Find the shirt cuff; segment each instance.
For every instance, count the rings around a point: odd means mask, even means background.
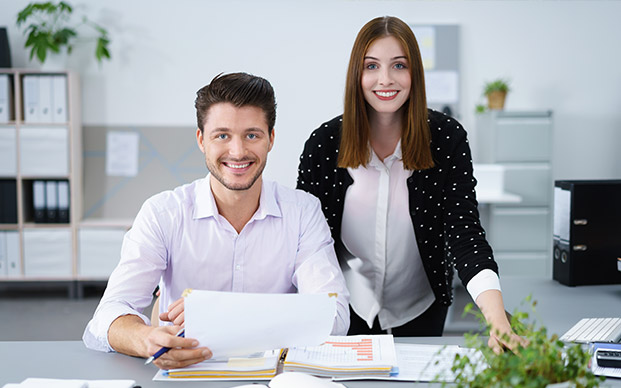
[[[95,315],[88,324],[83,335],[83,341],[87,348],[105,352],[113,352],[114,350],[110,345],[108,339],[108,333],[110,326],[114,320],[121,316],[128,315],[135,315],[141,318],[146,325],[150,325],[150,320],[144,315],[126,306],[114,305],[108,307],[101,311],[96,311]]]
[[[493,271],[489,269],[483,269],[470,280],[466,286],[467,290],[475,302],[479,295],[483,292],[489,290],[496,290],[501,291],[500,283],[498,275]]]

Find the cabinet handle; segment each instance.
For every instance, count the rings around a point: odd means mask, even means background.
[[[587,225],[588,221],[587,219],[577,219],[573,221],[574,225]]]

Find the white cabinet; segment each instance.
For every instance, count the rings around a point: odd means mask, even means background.
[[[83,278],[107,279],[118,263],[120,258],[121,247],[125,231],[124,229],[106,227],[102,228],[95,228],[81,227],[78,233],[78,275]]]
[[[551,162],[552,158],[553,121],[551,111],[533,112],[517,112],[492,111],[477,115],[477,153],[473,156],[476,163],[492,163],[501,165],[505,169],[504,184],[505,190],[518,195],[522,198],[521,202],[513,204],[497,204],[487,205],[481,208],[483,225],[486,230],[488,239],[494,251],[495,258],[498,263],[501,276],[514,275],[549,277],[551,272],[552,220],[552,199],[553,179]]]

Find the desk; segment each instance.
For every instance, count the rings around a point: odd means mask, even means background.
[[[9,382],[20,382],[29,377],[93,379],[132,379],[144,388],[160,387],[183,388],[193,387],[226,388],[244,384],[244,382],[234,381],[200,382],[195,381],[169,382],[153,382],[152,378],[158,369],[153,365],[144,366],[144,359],[131,357],[114,353],[102,353],[86,349],[81,341],[12,341],[10,342],[0,342],[0,363],[3,372],[0,376],[0,387]],[[410,387],[414,384],[410,382],[397,382],[371,381],[348,381],[344,384],[349,388],[391,388]],[[463,344],[463,339],[459,337],[428,337],[426,338],[399,338],[399,342],[438,344]],[[621,380],[610,379],[605,382],[604,387],[621,387]],[[413,385],[439,387],[441,384],[432,384],[422,383]]]

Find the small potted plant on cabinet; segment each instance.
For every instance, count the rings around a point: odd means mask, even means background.
[[[488,108],[495,110],[503,110],[507,93],[510,91],[509,85],[507,80],[501,79],[497,79],[490,82],[485,83],[483,94],[487,97],[488,101]]]
[[[78,30],[85,25],[96,33],[95,57],[101,63],[104,58],[110,59],[110,53],[108,47],[110,41],[107,30],[83,16],[80,23],[76,24],[71,22],[71,17],[73,13],[73,8],[69,3],[62,1],[56,4],[52,2],[30,3],[17,14],[17,26],[25,25],[24,33],[27,37],[24,48],[30,48],[30,61],[35,56],[43,65],[52,53],[59,54],[65,50],[67,54],[71,54],[74,44],[77,40]]]

